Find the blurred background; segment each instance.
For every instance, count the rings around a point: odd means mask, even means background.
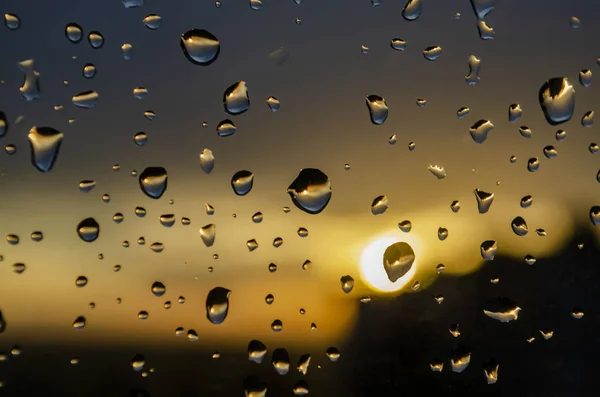
[[[264,396],[304,394],[319,396],[467,395],[594,396],[593,375],[599,369],[598,258],[599,189],[598,130],[591,113],[600,103],[594,76],[599,70],[600,3],[589,1],[445,0],[261,0],[181,1],[136,0],[80,1],[3,0],[0,7],[5,23],[0,29],[0,232],[5,238],[0,247],[0,394],[10,396],[49,394],[88,396]],[[297,186],[299,196],[332,194],[320,213],[303,212],[288,192],[304,169],[319,169],[327,178],[323,185]],[[406,273],[392,283],[384,267],[384,251],[397,242],[409,243],[415,257]],[[546,108],[567,112],[569,120],[554,126],[545,118],[538,95],[550,78],[564,78],[565,87]],[[246,195],[235,194],[234,174],[243,170],[252,172],[252,187]],[[475,141],[479,120],[493,124],[484,142]],[[495,195],[487,212],[478,201],[474,189]],[[168,179],[146,179],[148,167],[163,167]],[[230,291],[228,299],[216,299],[208,293],[218,286]],[[267,353],[249,355],[250,341],[260,341]],[[528,224],[526,235],[513,226],[518,216]],[[483,242],[493,243],[492,254],[481,251]],[[226,111],[225,98],[240,109]],[[381,99],[368,107],[371,94]]]

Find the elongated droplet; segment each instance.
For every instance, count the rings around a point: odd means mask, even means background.
[[[221,324],[226,318],[228,314],[229,304],[229,296],[231,295],[231,291],[225,288],[220,287],[216,287],[209,292],[207,296],[206,303],[206,316],[209,321],[214,324]]]
[[[476,22],[477,26],[480,38],[480,39],[485,40],[491,40],[495,38],[495,32],[493,28],[486,23],[486,21],[480,19]]]
[[[430,164],[427,169],[435,176],[439,179],[444,179],[447,175],[447,173],[444,167],[439,165],[434,165]]]
[[[398,38],[393,38],[390,43],[390,44],[392,48],[393,49],[397,51],[405,51],[406,49],[406,42],[404,39]]]
[[[457,117],[460,119],[465,118],[470,112],[470,108],[466,107],[462,107],[457,110]]]
[[[471,4],[477,18],[480,19],[484,19],[490,12],[494,10],[495,6],[495,0],[471,0]]]
[[[372,123],[376,125],[380,125],[384,123],[388,116],[388,106],[384,98],[377,95],[370,95],[366,97],[366,102],[369,112],[370,118]]]
[[[63,138],[63,133],[60,132],[50,127],[33,127],[28,134],[28,138],[31,149],[31,162],[40,172],[49,172],[53,167],[56,161]]]
[[[238,115],[244,113],[249,109],[250,103],[249,95],[247,85],[245,81],[240,81],[235,83],[226,89],[223,96],[223,102],[225,110],[228,114],[234,115]]]
[[[422,0],[408,0],[405,6],[402,11],[402,15],[404,19],[408,21],[412,21],[416,20],[421,16],[422,10]]]
[[[202,240],[206,247],[211,247],[214,243],[216,236],[216,225],[212,224],[208,224],[200,229],[200,233]]]
[[[297,177],[288,187],[287,192],[290,196],[292,201],[297,208],[309,214],[318,214],[324,210],[330,201],[332,194],[331,183],[327,175],[318,169],[307,168],[301,170]]]
[[[34,59],[30,59],[18,63],[18,67],[24,75],[24,80],[23,84],[20,88],[21,95],[25,100],[30,101],[37,99],[40,95],[39,78],[39,72],[35,70],[34,65]]]
[[[162,24],[162,18],[160,15],[154,14],[150,14],[143,19],[143,23],[147,28],[151,30],[155,30],[159,29]]]
[[[383,255],[383,265],[389,280],[393,283],[406,274],[411,268],[415,259],[415,254],[411,246],[404,242],[398,242],[389,246],[385,251]]]
[[[478,84],[480,80],[479,76],[481,65],[481,60],[472,54],[468,59],[469,73],[465,78],[468,85],[474,85]]]
[[[477,202],[479,214],[483,214],[487,212],[492,204],[494,199],[494,194],[485,192],[478,189],[474,189],[474,194]]]
[[[220,51],[220,43],[216,36],[209,32],[203,29],[191,29],[181,35],[180,41],[180,45],[184,54],[188,60],[194,64],[202,66],[207,66],[213,63],[218,58]]]
[[[210,174],[210,172],[214,169],[214,165],[215,159],[212,151],[211,150],[206,148],[202,152],[199,157],[200,159],[201,166],[203,170],[206,174]]]
[[[519,312],[521,311],[521,308],[517,306],[514,302],[507,298],[501,298],[488,302],[487,308],[483,310],[484,314],[489,317],[505,323],[518,319]]]
[[[561,124],[571,119],[575,109],[575,90],[567,78],[560,77],[550,79],[543,84],[539,91],[538,100],[547,121],[552,126]]]
[[[423,52],[423,56],[428,60],[430,61],[434,61],[441,57],[442,53],[442,48],[439,46],[431,46],[426,48],[425,48]]]
[[[80,108],[89,109],[95,107],[99,99],[99,94],[95,91],[91,90],[89,91],[85,91],[80,93],[76,95],[72,98],[72,103],[76,106]]]
[[[145,195],[153,199],[159,199],[163,195],[167,188],[168,177],[166,169],[162,167],[148,167],[139,175],[139,184],[142,191]]]

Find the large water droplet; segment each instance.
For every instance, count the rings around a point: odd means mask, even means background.
[[[489,261],[494,260],[495,255],[497,250],[497,242],[494,240],[486,240],[481,244],[480,248],[481,256],[482,256],[484,260],[488,260]]]
[[[143,193],[153,199],[159,199],[163,195],[167,188],[168,177],[166,169],[162,167],[148,167],[139,175],[139,184]]]
[[[216,287],[209,292],[207,296],[206,303],[206,316],[209,321],[214,324],[221,324],[226,318],[228,314],[229,304],[229,296],[231,295],[231,291],[225,288],[220,287]]]
[[[251,340],[248,345],[248,360],[258,364],[262,363],[263,360],[267,352],[267,348],[261,341],[257,340]]]
[[[416,20],[421,16],[422,10],[422,0],[408,0],[402,11],[402,15],[404,19],[408,21],[412,21]]]
[[[442,54],[442,48],[439,46],[431,46],[426,48],[425,48],[423,52],[423,56],[428,60],[430,61],[434,61],[438,59]]]
[[[538,100],[547,121],[550,125],[558,125],[571,119],[575,109],[575,90],[567,78],[560,77],[550,79],[543,84],[539,91]]]
[[[74,43],[78,43],[82,40],[83,36],[83,30],[79,24],[75,23],[70,23],[65,26],[65,35],[70,42]]]
[[[28,60],[22,61],[17,64],[20,70],[20,71],[24,73],[24,80],[23,84],[20,88],[21,95],[25,100],[30,101],[37,99],[40,95],[39,78],[39,72],[35,70],[34,66],[34,62],[33,58]]]
[[[53,167],[58,155],[64,134],[50,127],[33,127],[28,134],[28,138],[31,149],[31,162],[40,172],[49,172]]]
[[[368,108],[371,121],[373,124],[380,125],[384,123],[388,116],[388,106],[384,98],[377,95],[370,95],[366,97],[366,104]]]
[[[373,215],[379,215],[384,213],[388,208],[388,199],[386,195],[381,195],[376,197],[373,201],[371,205],[371,211]]]
[[[210,149],[206,148],[205,147],[199,156],[202,169],[206,174],[210,174],[210,172],[214,169],[214,165],[215,159],[213,153]]]
[[[88,41],[90,45],[93,49],[100,49],[104,44],[104,38],[102,34],[97,31],[93,31],[88,34]]]
[[[15,30],[19,29],[20,25],[20,21],[19,17],[15,14],[11,14],[9,13],[4,15],[5,25],[9,30]]]
[[[212,224],[208,224],[200,229],[199,232],[201,236],[202,240],[206,247],[211,247],[214,243],[216,236],[216,225]]]
[[[511,223],[511,226],[514,233],[519,236],[525,236],[528,232],[528,227],[525,221],[522,217],[518,216],[516,217],[515,217]]]
[[[236,127],[234,123],[229,119],[225,119],[220,122],[217,126],[217,134],[221,137],[227,137],[232,135],[235,134],[237,128]]]
[[[184,54],[189,61],[197,65],[207,66],[214,62],[217,59],[220,52],[220,41],[211,33],[202,29],[191,29],[181,35],[180,44]]]
[[[404,242],[398,242],[389,246],[385,251],[383,255],[383,265],[389,279],[393,283],[406,274],[411,268],[415,259],[415,254],[411,246]]]
[[[78,224],[77,229],[77,234],[83,241],[88,242],[92,242],[96,240],[99,236],[100,228],[98,222],[93,218],[90,217],[83,220]]]
[[[174,224],[176,219],[174,214],[162,214],[161,216],[160,214],[159,220],[162,226],[168,227],[172,227]]]
[[[272,364],[274,368],[279,375],[285,375],[289,372],[290,364],[290,360],[289,355],[286,349],[282,348],[278,348],[273,351],[272,356]]]
[[[480,80],[479,76],[481,65],[481,60],[472,54],[468,59],[469,73],[465,78],[468,85],[474,85],[478,84]]]
[[[225,110],[228,114],[234,115],[238,115],[244,113],[249,109],[250,103],[248,89],[245,81],[240,81],[233,84],[225,90],[223,97],[223,102]]]
[[[243,196],[249,193],[253,186],[254,174],[251,172],[246,170],[237,171],[233,176],[231,180],[231,185],[233,190],[236,195]]]
[[[494,199],[494,194],[485,192],[478,189],[474,189],[474,194],[477,202],[478,208],[479,213],[482,214],[487,213]]]
[[[484,142],[487,138],[488,134],[493,130],[494,126],[489,120],[480,119],[482,120],[477,121],[474,125],[470,127],[469,131],[472,138],[475,142],[480,144]]]
[[[297,208],[309,214],[318,214],[324,210],[328,204],[332,196],[331,183],[327,175],[318,169],[307,168],[301,170],[297,177],[288,187],[287,192],[290,196],[292,201]]]
[[[162,19],[160,15],[154,14],[150,14],[144,18],[142,22],[148,29],[153,30],[159,29],[162,24]]]
[[[72,98],[72,103],[76,106],[80,108],[89,109],[95,107],[99,99],[99,95],[96,91],[90,90],[79,93]]]

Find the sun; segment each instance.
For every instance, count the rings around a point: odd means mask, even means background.
[[[383,292],[392,292],[399,291],[411,281],[416,272],[419,259],[418,240],[413,236],[398,235],[396,234],[378,238],[365,247],[361,256],[360,265],[360,270],[361,278],[373,289]],[[408,243],[413,249],[415,253],[415,260],[410,270],[399,279],[392,283],[389,279],[383,265],[383,255],[386,249],[391,245],[402,241]]]

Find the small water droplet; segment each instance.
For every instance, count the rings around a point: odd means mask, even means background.
[[[16,146],[12,144],[9,144],[5,146],[5,152],[9,155],[14,155],[12,154],[16,153]]]
[[[147,143],[148,137],[147,133],[143,132],[139,132],[135,134],[133,138],[134,143],[139,146],[143,146]]]
[[[99,100],[99,94],[95,91],[89,90],[80,93],[72,97],[72,103],[79,108],[88,109],[94,108],[97,104]]]
[[[200,229],[199,232],[201,236],[202,240],[206,247],[211,247],[214,243],[216,236],[216,225],[212,224],[208,224]]]
[[[427,102],[425,99],[417,99],[416,102],[417,106],[421,108],[424,108],[426,106]]]
[[[369,52],[369,48],[367,46],[363,45],[361,45],[361,52],[364,54],[368,54]]]
[[[539,159],[536,157],[534,157],[529,159],[527,165],[528,171],[532,172],[536,172],[539,168]]]
[[[37,99],[40,95],[39,76],[39,71],[35,70],[34,63],[34,59],[30,59],[20,62],[17,64],[20,70],[24,75],[24,79],[23,84],[20,88],[21,95],[25,100],[30,101]]]
[[[6,237],[6,241],[11,245],[16,245],[18,244],[20,240],[18,236],[14,234],[8,234]]]
[[[145,195],[153,199],[159,199],[163,195],[167,188],[168,177],[166,169],[162,167],[148,167],[139,175],[139,184],[142,191]]]
[[[83,329],[86,325],[86,318],[83,316],[78,316],[74,321],[73,323],[73,327],[76,329]]]
[[[580,84],[584,87],[588,87],[591,85],[592,81],[592,74],[591,70],[587,69],[582,69],[579,73],[579,78]]]
[[[518,216],[511,221],[511,226],[514,233],[519,236],[524,236],[528,233],[528,229],[527,225],[525,221],[522,217]]]
[[[494,240],[486,240],[481,244],[480,248],[481,256],[482,256],[484,260],[490,261],[494,260],[496,252],[497,252],[497,242]]]
[[[380,125],[384,123],[388,116],[388,106],[384,98],[377,95],[370,95],[366,97],[366,104],[369,111],[370,118],[372,123],[376,125]]]
[[[548,340],[552,338],[554,333],[555,332],[549,329],[540,329],[539,331],[542,336],[544,340]]]
[[[331,362],[335,362],[339,360],[340,356],[340,353],[338,349],[334,347],[329,347],[326,351],[325,353]]]
[[[248,345],[248,357],[249,361],[259,364],[263,361],[267,353],[267,349],[265,345],[261,341],[257,340],[251,340]]]
[[[533,199],[531,195],[527,195],[522,198],[520,202],[520,206],[523,208],[527,208],[532,205]]]
[[[458,200],[454,200],[450,205],[451,210],[455,213],[456,213],[460,210],[461,206],[459,201]]]
[[[585,113],[581,120],[581,122],[582,126],[587,128],[592,126],[594,122],[594,111],[589,111]]]
[[[591,221],[594,226],[596,226],[600,225],[600,206],[592,206],[589,212],[589,216]]]
[[[307,237],[309,233],[307,229],[303,227],[300,227],[297,231],[298,236],[303,237],[301,238]]]
[[[43,239],[43,233],[40,231],[35,231],[31,233],[30,237],[32,241],[37,242],[44,240]]]
[[[466,107],[462,107],[457,110],[457,117],[460,119],[462,119],[466,117],[470,112],[470,108]]]
[[[386,195],[382,195],[377,197],[373,200],[373,201],[371,205],[371,213],[374,215],[379,215],[384,213],[388,208],[388,199]]]
[[[574,16],[571,16],[569,20],[570,27],[574,29],[577,29],[581,27],[581,23],[580,19]]]
[[[481,60],[472,54],[468,59],[469,73],[465,78],[468,85],[474,85],[479,84],[480,79],[479,76],[481,65]]]
[[[592,143],[594,142],[590,143],[588,150],[593,154],[595,154],[600,150],[600,146],[596,143]]]
[[[83,36],[83,30],[79,24],[75,23],[70,23],[65,26],[65,35],[70,42],[74,43],[78,43],[82,40]]]
[[[96,240],[99,236],[100,229],[99,225],[94,218],[89,217],[83,220],[78,224],[77,229],[77,233],[81,240],[88,242],[92,242]]]
[[[404,242],[398,242],[388,246],[383,255],[383,265],[389,280],[393,283],[406,274],[411,268],[415,259],[415,254],[411,246]]]
[[[561,77],[551,78],[542,85],[539,91],[538,100],[547,121],[550,125],[556,125],[564,123],[572,118],[575,108],[575,90],[567,78]]]
[[[283,243],[283,239],[280,237],[276,237],[273,241],[273,246],[276,248],[280,247]]]
[[[276,320],[273,321],[271,325],[271,329],[275,332],[281,332],[283,328],[283,324],[281,320],[276,319]]]
[[[464,371],[468,366],[470,362],[471,357],[471,353],[466,347],[460,346],[457,350],[453,352],[451,359],[451,367],[452,371],[456,373],[460,373]]]
[[[353,290],[354,286],[354,278],[349,275],[344,275],[346,276],[342,276],[340,280],[342,289],[344,293],[348,294],[349,293]]]
[[[494,129],[494,125],[488,120],[481,119],[471,126],[469,130],[470,134],[474,142],[481,144],[487,139],[488,134]]]
[[[20,27],[20,19],[16,14],[12,14],[8,13],[4,15],[5,25],[9,30],[18,30]]]
[[[572,317],[576,319],[580,319],[583,318],[584,314],[584,312],[579,308],[574,308],[571,313]]]
[[[444,241],[448,236],[448,229],[440,227],[439,229],[438,227],[438,233],[437,231],[438,238],[440,241]]]
[[[531,255],[526,255],[524,259],[526,263],[526,264],[531,266],[535,264],[537,261],[535,257]]]
[[[12,265],[13,271],[18,274],[22,274],[26,269],[26,265],[23,263],[16,263]]]
[[[231,294],[230,290],[220,287],[216,287],[209,292],[207,296],[206,303],[206,316],[209,321],[214,324],[221,324],[226,318],[228,314],[229,306],[229,298]]]
[[[511,156],[510,158],[510,162],[513,163],[515,163],[517,161],[517,157],[515,156]]]
[[[409,220],[405,220],[397,224],[400,230],[406,233],[410,232],[412,228],[412,224]]]
[[[522,126],[520,127],[519,128],[519,132],[521,135],[522,136],[526,138],[531,138],[532,136],[532,132],[530,128],[526,126]]]
[[[289,371],[290,366],[290,362],[289,355],[286,349],[278,348],[273,351],[272,356],[272,360],[271,362],[274,368],[279,375],[286,375]]]
[[[482,191],[478,189],[474,189],[474,193],[477,203],[479,213],[482,214],[487,213],[494,200],[495,195],[493,193],[489,193]]]
[[[444,364],[443,362],[438,360],[433,360],[435,361],[430,362],[429,366],[430,366],[431,371],[436,372],[442,372],[443,370]]]
[[[555,158],[557,155],[557,151],[554,147],[554,146],[549,145],[544,147],[543,152],[546,158],[547,157],[549,159]]]
[[[258,244],[256,240],[255,239],[251,239],[246,242],[246,245],[249,251],[250,253],[258,248]]]
[[[164,244],[160,242],[155,242],[150,245],[150,248],[153,252],[158,253],[162,252],[164,249]]]
[[[431,46],[426,48],[425,48],[423,52],[423,56],[428,60],[430,61],[434,61],[441,57],[442,53],[442,48],[439,46]]]
[[[272,112],[276,112],[280,110],[280,101],[276,97],[270,96],[269,95],[266,102],[269,108]]]
[[[232,178],[231,183],[232,188],[235,194],[239,196],[244,196],[250,192],[253,186],[254,176],[252,172],[246,170],[242,170],[235,173]]]
[[[160,28],[162,24],[162,19],[160,15],[154,14],[150,14],[144,18],[142,22],[147,28],[151,30],[155,30]]]
[[[558,130],[555,134],[555,138],[558,142],[562,142],[566,137],[566,131],[562,130]]]
[[[249,109],[250,103],[249,95],[247,86],[245,81],[238,81],[226,89],[223,95],[223,102],[225,110],[228,114],[234,115],[238,115],[244,113]]]
[[[508,120],[509,122],[513,123],[520,119],[523,113],[523,111],[520,105],[515,103],[510,105],[508,111]]]
[[[408,147],[409,151],[413,151],[415,149],[416,145],[414,142],[410,142],[408,145]]]
[[[144,99],[148,96],[148,92],[147,88],[143,87],[135,87],[133,90],[133,94],[135,98],[140,99]]]
[[[125,8],[135,8],[143,6],[144,0],[122,0],[122,2]]]
[[[121,53],[122,55],[125,60],[131,60],[133,56],[133,49],[132,45],[128,43],[124,43],[121,47]]]
[[[213,215],[215,211],[213,206],[208,203],[205,203],[205,211],[207,215]]]
[[[302,265],[302,269],[304,270],[308,270],[312,268],[312,262],[310,260],[306,260]]]
[[[489,317],[505,323],[512,321],[517,320],[521,308],[517,306],[514,302],[507,298],[501,298],[491,301],[487,303],[488,308],[483,310],[484,314]]]
[[[210,174],[210,172],[214,169],[214,165],[215,159],[212,150],[206,148],[205,147],[199,156],[202,169],[206,174]]]
[[[390,43],[390,44],[392,48],[393,49],[397,51],[405,51],[406,49],[406,42],[404,39],[398,38],[393,38]]]
[[[85,65],[84,66],[82,70],[82,74],[85,78],[89,79],[93,78],[96,74],[96,66],[93,64],[89,63]]]
[[[90,45],[93,49],[100,49],[104,44],[104,38],[102,34],[97,31],[93,31],[88,34],[88,41]]]
[[[439,179],[444,179],[447,175],[447,173],[444,167],[439,165],[434,165],[430,164],[427,169],[435,176]]]
[[[494,361],[496,360],[490,360],[490,361],[484,364],[484,374],[486,378],[487,382],[487,384],[494,384],[498,381],[498,376],[499,364]]]
[[[263,214],[260,212],[256,212],[252,217],[252,221],[257,224],[262,222],[263,218]]]

